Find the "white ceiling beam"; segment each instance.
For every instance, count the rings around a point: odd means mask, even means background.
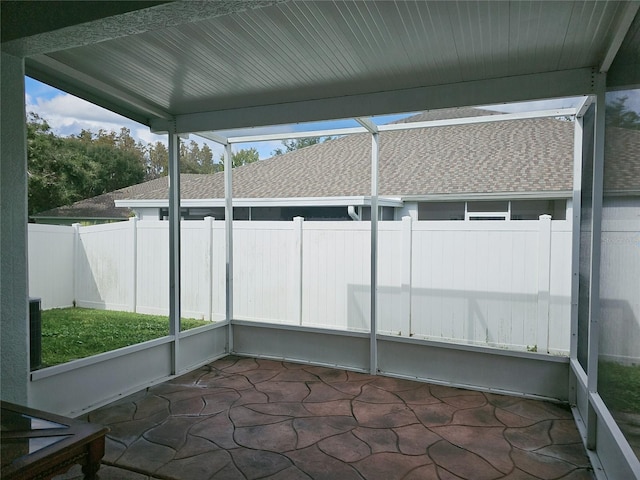
[[[512,113],[460,118],[454,118],[441,120],[417,122],[398,123],[378,126],[381,132],[438,127],[460,125],[498,122],[538,118],[559,117],[572,116],[576,114],[576,108],[565,108],[561,109],[557,109],[538,111]]]
[[[464,106],[473,106],[593,94],[592,68],[577,69],[439,85],[313,100],[301,101],[180,115],[175,116],[177,132],[212,131],[313,121],[332,120],[338,118],[347,118]],[[152,132],[168,131],[169,122],[165,120],[151,120]]]
[[[259,142],[313,137],[342,136],[354,134],[383,132],[457,125],[486,123],[537,118],[573,116],[577,113],[577,108],[564,108],[525,112],[511,113],[447,119],[431,121],[396,123],[378,126],[370,118],[358,118],[354,119],[363,125],[363,127],[355,127],[295,132],[283,132],[268,134],[226,137],[216,132],[196,132],[197,135],[224,145],[231,144]]]
[[[230,143],[228,138],[218,133],[214,132],[195,132],[194,134],[206,139],[213,141],[224,146],[228,145]]]
[[[370,118],[366,117],[360,117],[354,119],[359,123],[370,133],[374,134],[379,132],[378,127]]]
[[[599,69],[599,73],[606,73],[609,69],[635,17],[640,7],[640,3],[636,1],[626,3],[623,7],[623,11],[619,18],[619,22],[614,32],[614,35],[608,47]]]
[[[311,137],[341,136],[359,133],[365,133],[366,129],[359,127],[349,127],[345,128],[320,130],[293,132],[285,132],[269,134],[253,135],[229,137],[229,142],[233,144],[238,143],[242,143],[268,141],[295,139]]]

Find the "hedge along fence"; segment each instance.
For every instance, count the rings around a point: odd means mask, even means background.
[[[553,221],[545,215],[539,221],[429,222],[410,220],[379,223],[378,286],[378,332],[388,334],[562,354],[568,353],[570,332],[571,230],[570,221]],[[369,330],[370,306],[370,224],[366,222],[307,222],[298,217],[291,222],[234,222],[234,319],[362,331]],[[168,315],[168,221],[131,221],[84,227],[29,225],[30,295],[42,298],[43,309],[70,305]],[[182,316],[215,321],[225,319],[225,264],[224,221],[205,220],[181,222]]]

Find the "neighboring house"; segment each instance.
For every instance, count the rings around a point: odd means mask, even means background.
[[[612,127],[607,127],[605,141],[605,159],[604,180],[603,219],[614,220],[612,219],[640,220],[640,130]]]
[[[549,118],[541,118],[386,132],[380,133],[379,190],[380,220],[398,220],[407,214],[418,220],[517,220],[536,219],[542,214],[549,214],[555,219],[570,218],[573,183],[573,161],[574,123],[569,121]],[[370,218],[370,135],[346,136],[233,169],[234,218],[241,220],[290,220],[297,215],[309,220],[353,220]],[[615,200],[610,200],[622,216],[637,215],[640,196],[640,132],[609,127],[607,138],[608,158],[616,158],[612,152],[619,151],[625,156],[610,164],[605,176],[605,190],[616,194]],[[183,219],[224,218],[224,173],[210,175],[181,174],[181,204]],[[110,211],[122,210],[121,218],[127,218],[132,212],[141,219],[166,219],[168,215],[168,180],[164,177],[106,194],[115,205]],[[422,113],[403,120],[409,122],[497,114],[493,112],[467,108]],[[98,197],[49,211],[49,219],[55,212],[65,215]],[[615,165],[625,165],[626,171],[621,171]],[[46,212],[33,217],[41,220]],[[638,171],[628,171],[630,165]]]
[[[71,225],[75,223],[80,223],[86,225],[112,222],[126,220],[131,217],[135,216],[135,212],[127,208],[120,207],[116,207],[114,201],[120,198],[127,198],[123,193],[125,189],[121,189],[94,197],[76,202],[70,205],[55,208],[32,215],[29,219],[36,223]]]

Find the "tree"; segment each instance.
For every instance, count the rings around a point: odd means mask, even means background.
[[[129,129],[123,127],[119,133],[100,129],[96,134],[87,129],[69,137],[58,137],[52,132],[48,123],[36,114],[30,112],[27,124],[29,191],[29,215],[95,196],[168,174],[169,154],[166,146],[161,142],[145,145],[132,137]],[[188,142],[180,142],[180,172],[185,173],[210,174],[224,169],[222,162],[214,163],[212,150],[207,144],[200,145],[192,140]],[[258,149],[250,148],[233,153],[232,163],[234,167],[259,161]]]
[[[224,170],[224,156],[220,156],[219,163],[213,163],[213,153],[211,149],[207,144],[199,145],[193,140],[187,143],[181,142],[180,149],[180,173],[211,174]],[[168,151],[165,145],[159,141],[154,144],[147,147],[146,176],[147,179],[157,178],[168,174]],[[255,162],[259,159],[259,152],[254,148],[249,149],[242,149],[237,152],[233,153],[232,160],[233,167]]]
[[[146,173],[145,178],[148,180],[157,178],[161,176],[166,176],[168,173],[168,160],[169,156],[167,148],[163,143],[158,141],[154,144],[150,144],[147,149]]]
[[[204,144],[202,148],[192,139],[189,143],[184,142],[180,142],[180,169],[181,173],[213,173],[216,171],[216,167],[213,162],[213,153],[208,145]]]
[[[272,153],[273,156],[281,155],[285,153],[291,152],[295,150],[327,141],[332,140],[334,137],[305,137],[297,139],[285,140],[281,142],[284,147],[284,151],[282,148],[276,148]]]
[[[628,99],[627,95],[622,97],[618,97],[606,103],[606,108],[605,121],[607,126],[608,126],[640,130],[640,115],[636,112],[628,108],[625,104]]]
[[[145,178],[145,170],[139,159],[138,155],[133,151],[124,149],[114,148],[104,145],[89,145],[83,153],[87,156],[88,160],[93,163],[95,171],[95,180],[90,191],[83,189],[80,190],[84,198],[101,194],[143,182]]]
[[[81,198],[77,190],[77,184],[90,184],[93,176],[92,169],[84,157],[80,155],[62,139],[53,134],[48,123],[36,114],[29,112],[27,126],[28,187],[28,212],[32,214],[62,205],[73,203]]]
[[[29,113],[27,125],[27,138],[29,215],[98,195],[143,181],[145,177],[144,153],[140,145],[135,142],[127,129],[123,129],[119,135],[101,130],[96,135],[85,129],[79,135],[63,138],[55,135],[47,122],[34,113]]]
[[[249,149],[240,149],[239,151],[232,153],[232,168],[253,163],[259,160],[259,154],[256,148],[251,148]]]
[[[259,153],[256,148],[251,148],[249,149],[241,149],[238,151],[232,153],[232,168],[253,163],[259,160]],[[224,155],[221,155],[218,164],[216,164],[217,171],[224,171]]]

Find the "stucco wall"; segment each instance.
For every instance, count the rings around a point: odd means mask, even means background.
[[[1,101],[2,107],[0,129],[1,158],[0,165],[0,240],[2,254],[0,264],[0,287],[1,371],[0,395],[3,400],[26,404],[28,395],[28,335],[27,228],[27,181],[24,91],[24,64],[22,59],[1,53]]]

